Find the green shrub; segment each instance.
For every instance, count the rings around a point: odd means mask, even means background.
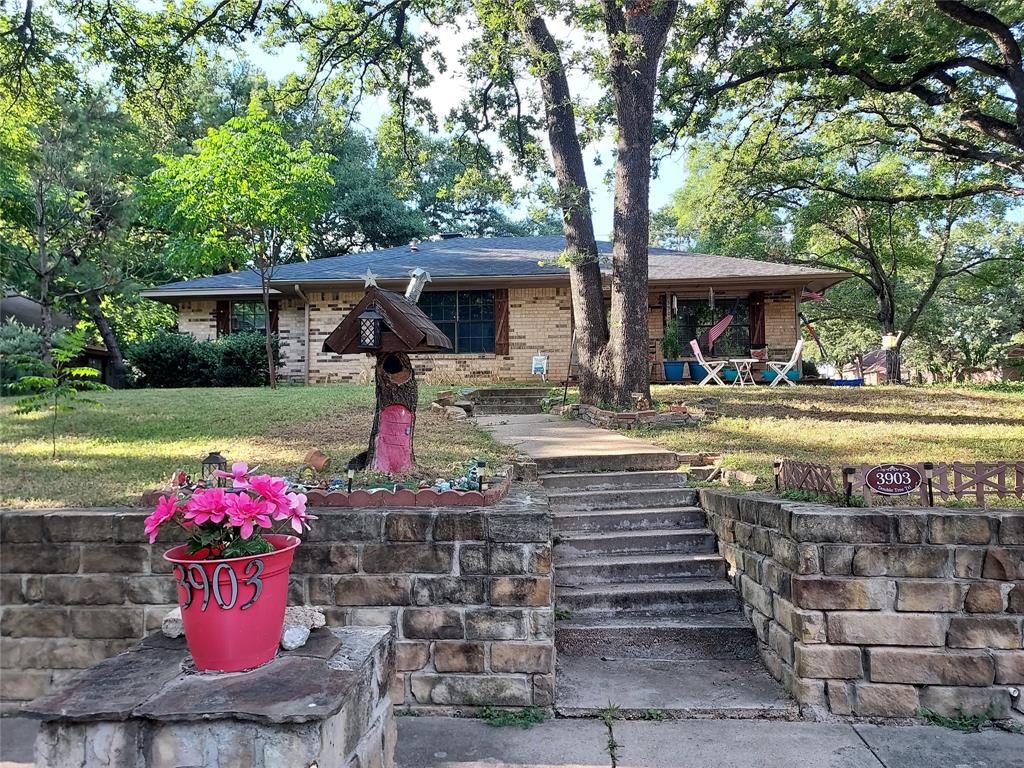
[[[138,386],[164,388],[211,386],[214,382],[220,363],[220,357],[212,341],[199,342],[192,335],[161,331],[148,340],[133,345],[128,351],[128,357],[135,370],[135,382]]]
[[[261,386],[268,383],[264,335],[256,333],[232,334],[213,341],[199,341],[187,334],[160,331],[148,340],[133,345],[127,353],[134,370],[135,384],[142,387],[173,388],[214,386],[237,387]],[[274,360],[279,364],[278,341],[274,337]]]
[[[34,329],[12,320],[12,322],[0,325],[0,394],[12,394],[11,385],[24,376],[35,372],[25,361],[26,357],[41,360],[43,348],[43,336]]]
[[[682,343],[679,336],[677,323],[673,321],[668,323],[664,331],[661,343],[663,354],[665,360],[674,361],[679,360],[682,356],[683,350]]]
[[[802,376],[807,377],[818,377],[819,373],[818,369],[814,361],[805,359],[802,362]]]
[[[215,342],[220,356],[220,363],[214,383],[216,386],[239,387],[262,386],[268,383],[268,379],[265,338],[261,333],[247,332],[223,336]],[[275,335],[272,339],[275,364],[279,366],[280,360],[278,339]]]

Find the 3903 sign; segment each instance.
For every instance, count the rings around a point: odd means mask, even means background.
[[[915,467],[903,464],[884,464],[875,466],[866,472],[864,480],[865,485],[873,491],[882,495],[904,495],[914,492],[920,487],[923,478],[921,472]]]
[[[177,564],[173,565],[173,572],[180,587],[185,590],[185,598],[181,606],[183,610],[189,608],[196,597],[197,590],[201,595],[200,611],[206,611],[210,604],[211,597],[221,609],[230,610],[236,605],[240,597],[240,586],[234,570],[226,563],[220,563],[213,569],[212,578],[208,577],[205,569],[199,563],[191,563],[187,565]],[[245,610],[253,605],[261,595],[263,587],[262,574],[265,566],[262,560],[256,559],[246,564],[242,574],[246,577],[242,584],[243,587],[252,587],[252,592],[247,601],[240,606],[240,610]],[[222,573],[226,573],[228,578],[228,586],[222,587],[221,580]]]

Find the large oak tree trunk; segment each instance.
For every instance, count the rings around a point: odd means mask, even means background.
[[[413,368],[408,355],[402,352],[383,352],[378,354],[375,367],[375,382],[376,404],[373,424],[370,435],[366,461],[367,468],[388,473],[409,471],[415,464],[413,441],[418,394],[418,386]],[[408,415],[399,410],[404,408]]]
[[[582,150],[576,128],[572,96],[558,45],[540,16],[532,14],[517,19],[528,44],[544,97],[547,129],[562,212],[574,316],[580,397],[582,402],[594,404],[610,400],[613,371],[608,344],[609,337],[601,274]]]
[[[618,128],[613,226],[614,234],[611,294],[611,344],[614,373],[613,403],[621,407],[630,406],[634,391],[650,397],[648,298],[648,260],[650,205],[649,196],[654,106],[659,64],[678,5],[674,0],[637,0],[623,7],[619,0],[602,0],[605,25],[609,43],[611,80]]]

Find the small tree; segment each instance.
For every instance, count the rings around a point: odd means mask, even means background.
[[[293,149],[283,135],[283,129],[253,97],[246,115],[234,118],[194,143],[195,152],[181,157],[159,156],[162,167],[152,174],[150,196],[156,220],[170,232],[172,255],[195,271],[248,268],[260,275],[264,312],[270,321],[270,282],[278,265],[301,258],[314,220],[325,212],[332,180],[327,168],[332,156],[314,153],[308,141]],[[268,322],[266,350],[271,388],[276,388],[273,346]]]
[[[19,391],[28,393],[16,402],[15,413],[22,414],[47,410],[51,412],[51,427],[52,457],[56,456],[57,413],[72,411],[79,404],[100,405],[97,401],[81,396],[84,391],[107,391],[111,388],[95,380],[101,373],[94,368],[75,366],[74,362],[81,354],[85,345],[84,331],[63,332],[54,337],[54,345],[51,350],[51,361],[44,361],[32,358],[17,361],[23,365],[32,365],[37,372],[22,376],[14,386]]]

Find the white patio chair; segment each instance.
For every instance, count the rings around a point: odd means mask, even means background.
[[[786,362],[778,362],[768,361],[767,366],[776,373],[775,377],[768,386],[773,387],[783,381],[790,386],[795,386],[795,383],[788,378],[786,374],[795,368],[799,360],[804,342],[801,338],[797,343],[790,359]]]
[[[710,381],[724,386],[724,382],[721,379],[718,374],[728,365],[728,361],[710,360],[705,360],[699,346],[698,341],[695,339],[690,341],[690,345],[699,365],[706,371],[706,375],[703,380],[699,382],[699,386],[706,386]]]

